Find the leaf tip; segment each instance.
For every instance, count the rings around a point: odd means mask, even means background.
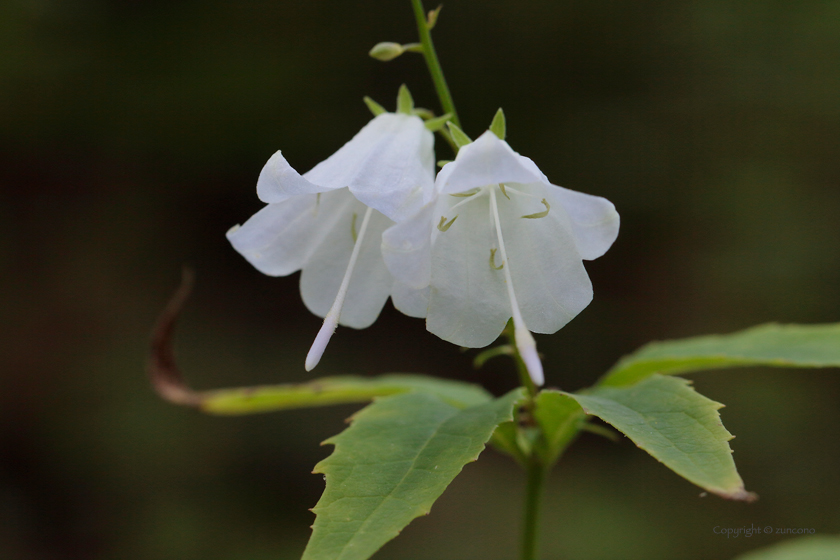
[[[189,267],[184,267],[181,282],[178,288],[159,317],[153,329],[152,338],[147,370],[152,386],[159,396],[168,401],[177,404],[195,407],[200,407],[202,403],[201,397],[187,385],[177,365],[174,353],[172,341],[174,334],[175,326],[185,304],[191,293],[194,282],[194,272]]]
[[[756,502],[759,498],[759,495],[756,493],[743,490],[742,489],[742,492],[738,494],[737,499],[750,503]]]
[[[712,491],[717,495],[725,499],[736,501],[740,501],[748,503],[752,503],[758,500],[759,496],[753,492],[746,491],[743,486],[740,486],[734,490],[729,492],[723,491]]]

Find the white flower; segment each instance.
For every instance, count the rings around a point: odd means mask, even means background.
[[[511,317],[514,323],[516,344],[534,382],[540,386],[544,383],[542,367],[531,332],[555,333],[584,309],[592,299],[592,286],[581,260],[591,260],[603,255],[617,237],[620,217],[608,200],[552,185],[532,161],[514,152],[506,142],[488,130],[476,141],[461,148],[454,162],[447,164],[438,174],[435,186],[438,197],[412,217],[388,229],[383,236],[384,261],[395,278],[416,289],[430,286],[427,314],[427,330],[446,340],[465,347],[483,347],[495,341]]]
[[[373,324],[390,294],[396,307],[408,315],[423,316],[425,309],[423,290],[413,289],[393,279],[384,265],[380,247],[382,232],[396,221],[414,213],[431,200],[434,190],[434,172],[433,135],[418,116],[384,113],[375,118],[338,151],[303,175],[296,172],[278,151],[267,162],[258,179],[257,192],[260,199],[268,204],[241,226],[235,226],[226,234],[234,248],[259,270],[267,275],[284,276],[302,269],[300,285],[303,300],[308,310],[326,319],[306,358],[307,372],[316,366],[337,324],[362,329]]]

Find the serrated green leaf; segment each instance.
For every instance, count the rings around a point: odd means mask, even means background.
[[[216,390],[198,393],[200,409],[211,414],[230,415],[249,414],[289,409],[371,401],[375,397],[417,391],[434,395],[450,405],[457,407],[475,406],[490,401],[493,397],[479,386],[466,383],[419,375],[394,374],[375,377],[341,376],[318,379],[304,384],[289,384]]]
[[[316,517],[311,538],[303,555],[303,560],[366,560],[415,518],[428,513],[434,502],[466,464],[476,459],[499,424],[511,420],[514,407],[523,394],[520,388],[496,400],[461,410],[430,394],[417,392],[380,398],[354,416],[348,429],[325,442],[335,445],[335,452],[315,466],[315,472],[325,474],[327,488],[315,508]]]
[[[729,499],[750,501],[755,496],[745,490],[743,482],[736,469],[728,442],[734,437],[722,426],[718,411],[723,406],[697,393],[685,379],[654,374],[634,385],[627,387],[599,387],[586,394],[566,394],[576,400],[586,413],[599,417],[626,435],[638,446],[681,476],[708,491]]]
[[[798,367],[804,368],[819,367],[840,367],[840,323],[816,325],[791,325],[765,324],[732,334],[703,336],[679,340],[650,343],[634,353],[623,358],[604,376],[599,385],[615,386],[632,384],[654,373],[675,374],[728,367],[749,366]]]
[[[374,116],[378,116],[387,112],[385,108],[368,96],[364,96],[363,100],[368,108]]]
[[[405,83],[399,87],[397,101],[397,112],[400,113],[411,115],[414,108],[414,102],[411,94]]]
[[[504,140],[506,136],[506,123],[505,116],[503,110],[499,108],[492,121],[490,125],[489,130],[502,140]]]
[[[572,442],[579,432],[586,415],[576,400],[556,390],[543,390],[537,395],[534,417],[542,429],[545,440],[539,449],[543,457],[544,464],[551,465],[555,463],[563,452]]]
[[[459,149],[464,146],[469,144],[473,141],[456,125],[450,121],[446,123],[446,124],[452,138],[454,142]]]
[[[739,556],[733,560],[837,560],[840,556],[840,537],[834,536],[825,536],[819,535],[793,539]]]

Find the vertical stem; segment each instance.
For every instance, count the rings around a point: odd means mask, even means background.
[[[521,548],[521,560],[537,560],[537,538],[539,530],[540,507],[547,470],[537,456],[532,455],[527,470],[527,482],[524,511]]]
[[[423,53],[444,112],[452,115],[451,121],[460,128],[460,124],[454,104],[434,47],[427,21],[427,17],[422,4],[422,0],[412,0],[420,41],[423,48]]]

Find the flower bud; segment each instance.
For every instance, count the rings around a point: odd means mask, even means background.
[[[405,50],[403,46],[397,43],[389,42],[379,42],[368,52],[371,57],[381,61],[389,61],[396,58],[405,52]]]

